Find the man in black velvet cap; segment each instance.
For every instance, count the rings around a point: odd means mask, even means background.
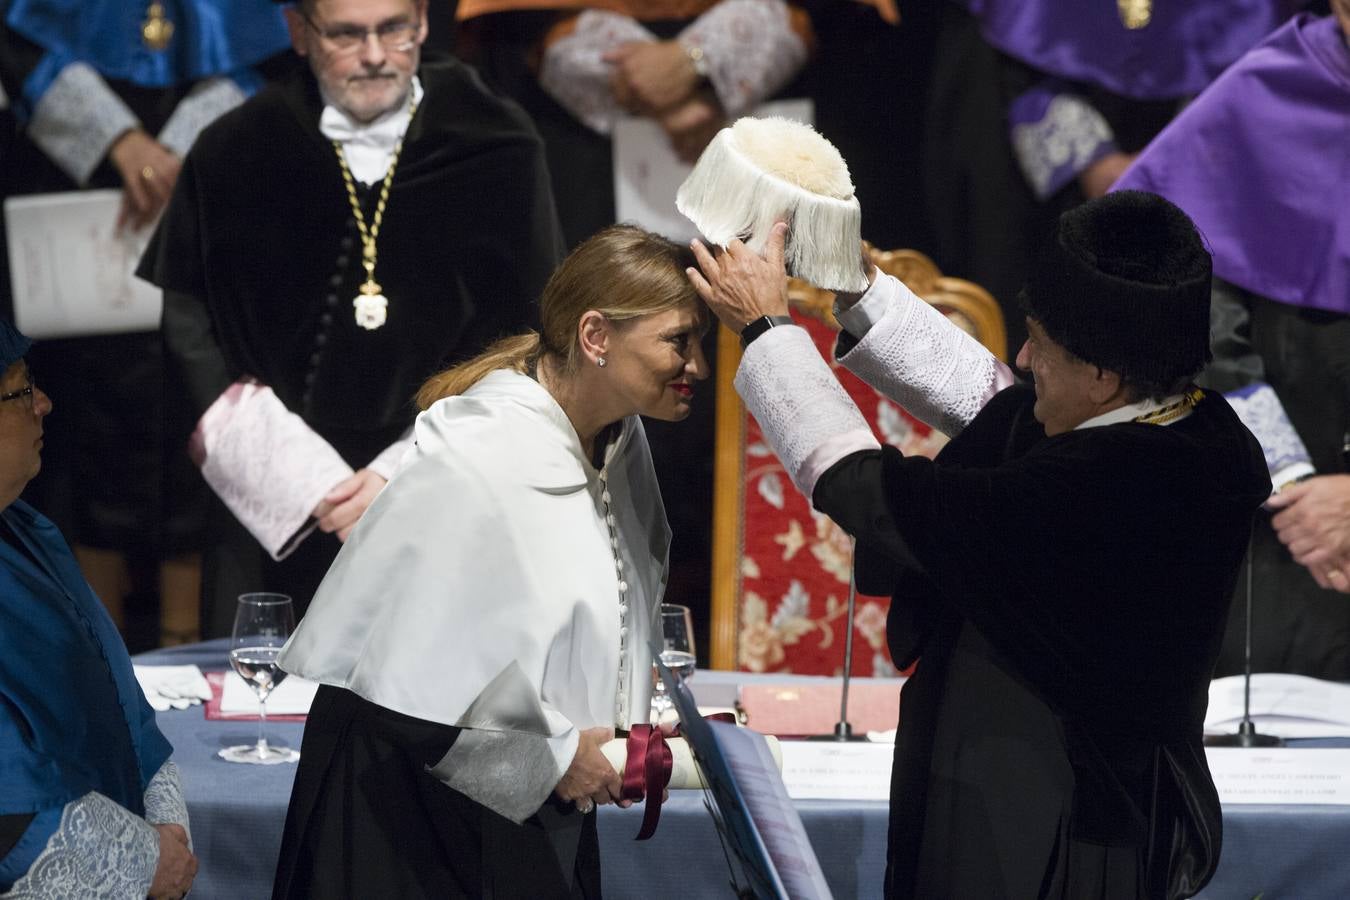
[[[202,414],[190,445],[203,474],[239,524],[206,562],[204,632],[228,632],[235,594],[243,590],[277,590],[291,594],[302,612],[342,541],[411,445],[412,397],[427,376],[530,323],[532,303],[562,252],[540,141],[522,111],[489,92],[471,70],[454,60],[423,61],[419,50],[427,35],[426,0],[303,0],[286,10],[293,48],[309,65],[227,115],[200,135],[140,272],[165,290],[164,339]]]
[[[690,274],[719,317],[748,343],[735,383],[800,489],[857,539],[859,589],[893,596],[887,634],[896,665],[919,664],[905,688],[894,764],[886,893],[888,897],[1184,897],[1201,889],[1219,858],[1221,815],[1201,741],[1208,686],[1253,515],[1271,490],[1261,449],[1221,396],[1190,384],[1207,359],[1210,257],[1185,213],[1156,195],[1122,191],[1066,212],[1023,296],[1030,336],[1016,358],[1034,383],[1014,383],[1008,368],[891,277],[875,273],[865,295],[839,298],[840,362],[954,437],[934,461],[879,446],[803,331],[772,321],[786,311],[779,224],[765,260],[735,242],[717,259],[699,247],[702,275]]]

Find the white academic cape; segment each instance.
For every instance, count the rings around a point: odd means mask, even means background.
[[[660,640],[659,604],[663,593],[670,533],[639,417],[626,418],[599,471],[589,464],[569,419],[545,389],[528,376],[501,369],[460,396],[440,400],[416,419],[416,449],[365,513],[338,555],[279,660],[285,671],[347,690],[393,711],[445,725],[547,738],[556,758],[562,745],[569,761],[578,731],[598,726],[623,728],[649,719],[652,638]],[[509,784],[480,787],[435,774],[480,801],[518,821],[538,806],[563,772],[550,772],[527,790]],[[464,756],[478,745],[466,731],[447,756]],[[485,752],[498,753],[520,745],[496,741]],[[468,780],[492,777],[489,764]]]

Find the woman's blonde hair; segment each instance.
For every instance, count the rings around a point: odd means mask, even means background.
[[[684,270],[696,263],[688,248],[632,225],[613,225],[598,232],[576,247],[551,275],[540,298],[540,329],[498,340],[479,355],[433,376],[418,390],[417,405],[424,410],[440,399],[462,394],[489,373],[502,368],[527,373],[545,353],[562,359],[567,371],[573,371],[577,363],[580,319],[588,310],[596,310],[615,324],[671,309],[698,298]]]

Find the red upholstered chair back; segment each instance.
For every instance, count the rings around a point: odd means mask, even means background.
[[[835,675],[842,672],[851,553],[849,537],[829,518],[814,511],[793,485],[734,391],[733,379],[741,355],[737,336],[722,328],[718,345],[716,449],[715,453],[711,662],[714,668]],[[793,279],[789,289],[793,317],[806,329],[880,439],[907,454],[934,455],[947,440],[834,362],[832,353],[838,326],[832,314],[833,295]],[[1006,330],[998,304],[986,291],[971,282],[942,276],[931,260],[914,250],[880,251],[870,250],[879,268],[900,278],[919,295],[959,323],[1000,358],[1005,358]],[[867,676],[896,674],[886,648],[884,630],[889,598],[858,596],[853,674]]]

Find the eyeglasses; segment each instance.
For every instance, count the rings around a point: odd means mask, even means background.
[[[372,28],[364,28],[352,25],[321,27],[309,15],[301,13],[304,20],[336,53],[346,54],[355,52],[367,43],[369,35],[373,34],[386,51],[405,52],[413,48],[421,23],[417,21],[396,20],[382,23]]]
[[[31,412],[34,407],[34,393],[36,386],[31,368],[27,370],[26,380],[26,387],[22,389],[8,393],[0,394],[0,402],[5,402],[13,400],[22,399],[26,408]]]

